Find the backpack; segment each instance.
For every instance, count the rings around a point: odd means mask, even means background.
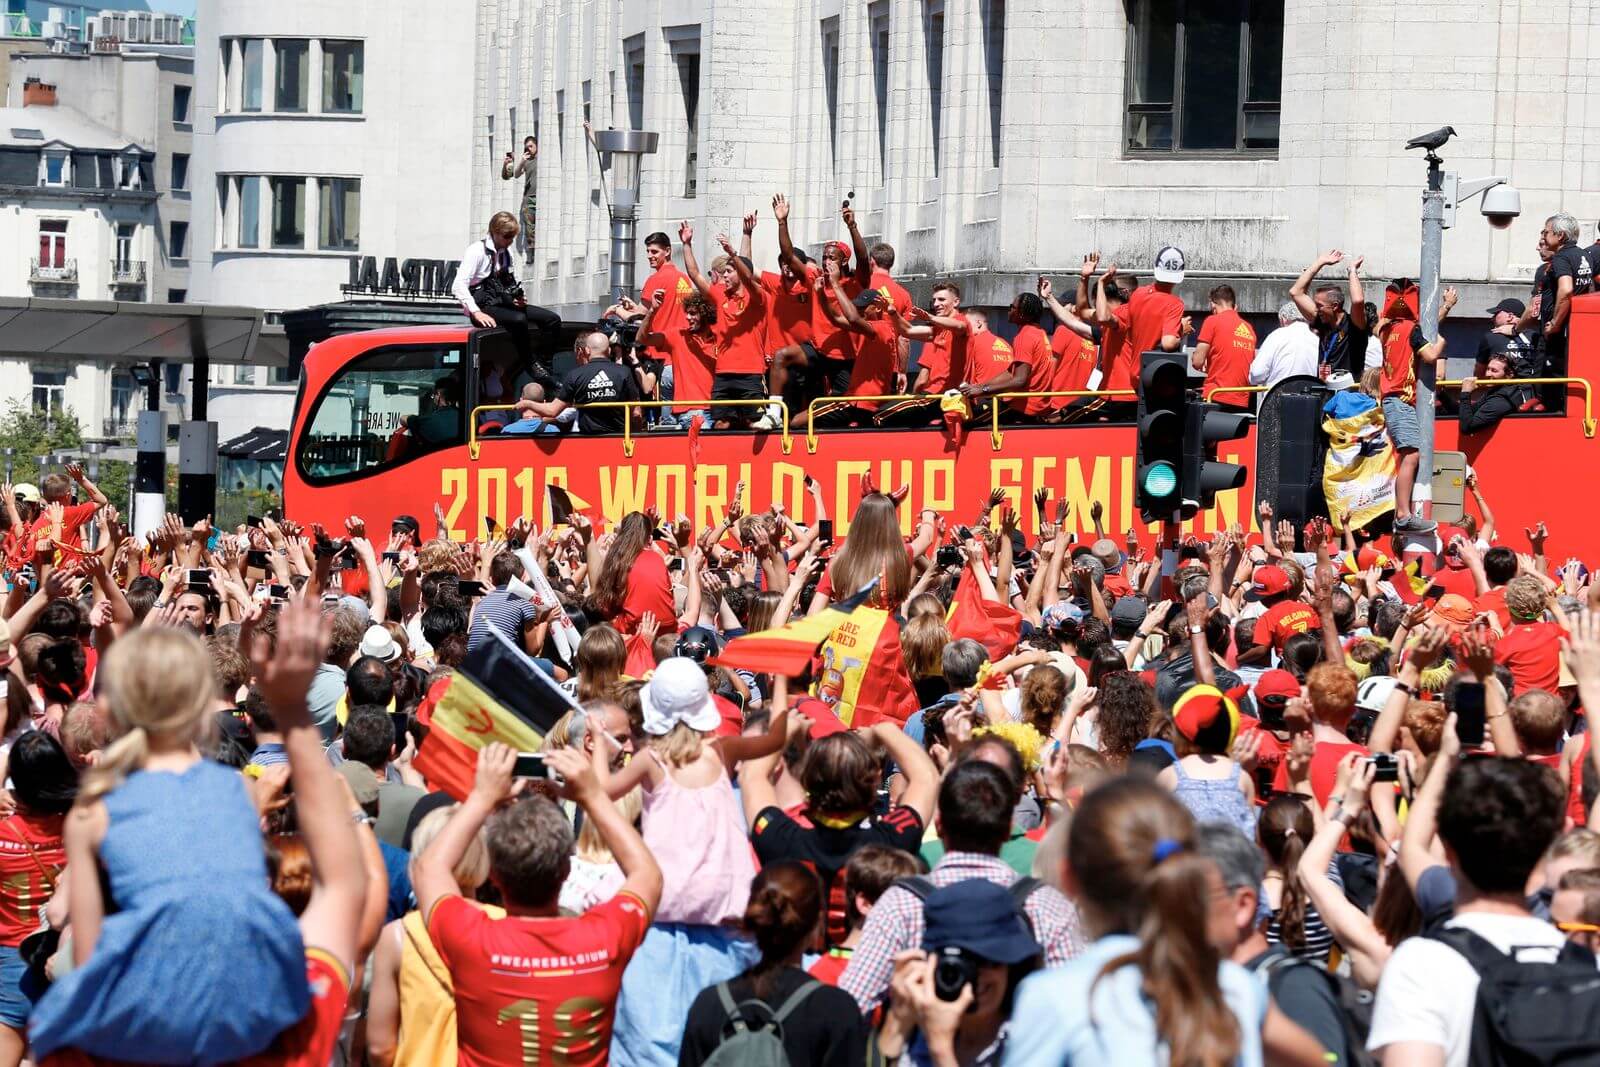
[[[752,999],[737,1003],[732,998],[729,981],[720,983],[715,987],[725,1015],[721,1030],[722,1038],[701,1067],[789,1067],[790,1062],[783,1043],[783,1024],[805,999],[822,987],[822,982],[809,978],[775,1010],[763,1001]],[[760,1014],[753,1027],[747,1011]]]
[[[1559,1064],[1568,1067],[1600,1064],[1600,975],[1593,952],[1568,940],[1554,963],[1526,962],[1498,950],[1491,942],[1462,927],[1447,927],[1423,936],[1442,942],[1465,958],[1480,978],[1474,1006],[1468,1061],[1470,1067],[1530,1067]]]
[[[1019,876],[1008,888],[1016,906],[1037,940],[1037,932],[1033,930],[1033,920],[1026,910],[1026,903],[1033,893],[1045,885],[1040,879],[1029,876]],[[904,888],[921,902],[925,902],[928,896],[935,888],[931,880],[924,876],[909,876],[897,880],[894,884]]]
[[[1348,1055],[1344,1062],[1351,1067],[1375,1067],[1376,1058],[1365,1049],[1372,1022],[1374,994],[1349,978],[1332,972],[1310,961],[1287,952],[1271,955],[1255,971],[1266,979],[1270,990],[1273,977],[1292,968],[1302,967],[1311,969],[1328,985],[1338,1009]]]

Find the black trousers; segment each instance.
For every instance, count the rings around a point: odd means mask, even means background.
[[[560,344],[561,336],[561,321],[558,315],[540,306],[528,304],[520,308],[503,305],[497,305],[480,308],[510,335],[523,363],[533,365],[536,379],[540,368],[547,377],[552,359]],[[536,350],[531,335],[536,330],[538,335],[538,345]]]

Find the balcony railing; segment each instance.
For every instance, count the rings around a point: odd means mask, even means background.
[[[43,262],[37,257],[30,261],[30,281],[49,283],[76,283],[78,279],[78,271],[76,260],[69,258],[51,262]]]
[[[115,260],[111,261],[110,273],[111,284],[117,286],[128,286],[143,285],[146,280],[146,265],[145,261],[129,260]]]
[[[137,428],[137,418],[127,418],[107,417],[102,420],[102,436],[109,438],[121,438],[134,436]]]

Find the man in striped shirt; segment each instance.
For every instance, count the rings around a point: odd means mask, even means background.
[[[512,551],[501,551],[490,563],[490,577],[495,589],[483,597],[474,610],[468,636],[468,652],[473,651],[491,639],[487,628],[492,626],[532,655],[538,655],[541,649],[534,641],[540,611],[527,599],[507,590],[512,578],[523,578],[525,568],[520,560]]]

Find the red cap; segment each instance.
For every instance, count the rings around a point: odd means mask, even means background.
[[[1256,568],[1252,576],[1252,591],[1259,596],[1273,595],[1287,592],[1290,584],[1288,574],[1283,568],[1268,564]]]
[[[1301,695],[1302,687],[1300,681],[1290,672],[1282,668],[1265,671],[1257,681],[1254,688],[1255,699],[1259,702],[1265,702],[1276,706]]]
[[[844,263],[848,263],[852,253],[851,245],[843,241],[835,241],[830,243],[840,254]]]
[[[1369,544],[1361,547],[1357,552],[1355,561],[1357,569],[1366,570],[1375,566],[1384,571],[1391,571],[1395,569],[1394,561],[1384,552],[1373,545]]]

